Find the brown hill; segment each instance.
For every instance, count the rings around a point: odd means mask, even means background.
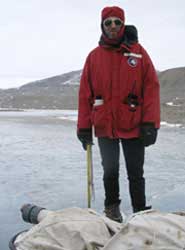
[[[13,109],[11,108],[20,109],[75,109],[77,106],[77,92],[78,92],[81,70],[77,71],[74,71],[60,75],[32,82],[24,85],[18,88],[14,88],[5,90],[0,92],[0,108]]]
[[[18,88],[9,89],[0,91],[0,108],[13,109],[11,108],[18,109],[77,109],[77,100],[81,70],[77,70],[79,71],[74,71],[64,74],[33,82],[24,85]],[[181,123],[185,124],[185,67],[180,68],[175,68],[167,70],[162,72],[158,72],[160,82],[161,90],[161,115],[163,120],[173,123]]]
[[[171,69],[161,72],[158,74],[160,82],[161,88],[161,100],[163,103],[173,101],[175,101],[179,99],[184,99],[185,97],[185,67],[181,68],[175,68]]]
[[[162,120],[163,120],[174,123],[181,123],[185,124],[185,67],[181,67],[183,68],[175,68],[171,69],[161,72],[158,74],[160,82],[161,90],[161,114]]]

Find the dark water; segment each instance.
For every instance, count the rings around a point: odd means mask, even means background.
[[[41,112],[18,113],[0,113],[0,150],[1,148],[0,160],[0,250],[7,250],[9,239],[18,232],[30,227],[29,225],[23,222],[21,218],[19,209],[25,203],[33,203],[51,209],[57,210],[68,207],[74,206],[83,207],[87,207],[86,182],[86,155],[76,137],[76,126],[75,122],[58,119],[61,114],[60,112]],[[181,128],[172,128],[162,127],[159,133],[158,141],[155,146],[146,149],[146,155],[145,170],[147,201],[155,208],[164,211],[174,211],[185,210],[185,146],[185,129]],[[94,172],[94,177],[96,198],[91,206],[99,212],[102,212],[104,195],[102,180],[102,169],[100,163],[99,153],[96,142],[93,148]],[[121,169],[120,184],[122,203],[122,210],[127,214],[131,214],[130,200],[129,200],[126,174],[124,166],[124,161],[121,157]]]

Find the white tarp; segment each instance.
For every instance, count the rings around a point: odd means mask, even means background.
[[[117,234],[106,244],[103,250],[185,250],[185,214],[163,213],[153,210],[142,212],[133,215]]]
[[[89,209],[72,208],[68,208],[61,211],[49,212],[47,216],[38,224],[32,227],[28,232],[24,233],[17,238],[14,244],[17,250],[96,250],[102,249],[102,248],[114,234],[120,230],[121,224],[117,223],[105,218],[105,220],[93,210]]]
[[[185,214],[163,213],[153,210],[138,213],[129,218],[126,223],[121,224],[110,220],[92,210],[76,208],[69,208],[61,211],[51,212],[38,224],[34,226],[27,232],[21,235],[16,239],[15,244],[17,250],[101,250],[179,250],[185,250]]]

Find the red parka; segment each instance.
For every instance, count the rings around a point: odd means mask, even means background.
[[[141,124],[146,123],[153,123],[156,129],[160,127],[160,107],[159,84],[155,69],[149,56],[143,47],[138,42],[128,46],[122,42],[119,48],[101,45],[91,51],[86,60],[82,74],[80,83],[79,96],[78,121],[78,130],[95,127],[95,136],[99,137],[120,138],[130,138],[139,137]],[[95,105],[95,101],[98,97],[102,99],[102,104],[97,106]]]

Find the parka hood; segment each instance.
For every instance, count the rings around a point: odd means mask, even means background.
[[[127,46],[128,47],[133,44],[138,43],[138,33],[137,28],[133,25],[125,25],[124,33],[121,39],[119,44],[111,44],[107,43],[107,40],[103,37],[105,36],[101,35],[99,43],[100,46],[111,47],[120,47],[120,44],[123,44]]]
[[[112,6],[110,7],[106,7],[102,10],[101,15],[101,23],[102,37],[105,42],[110,45],[115,45],[120,44],[121,39],[124,33],[125,25],[124,26],[125,20],[125,15],[124,10],[116,6]],[[120,30],[116,39],[109,39],[106,34],[103,27],[103,21],[110,17],[116,17],[122,20],[123,22],[123,24]]]

